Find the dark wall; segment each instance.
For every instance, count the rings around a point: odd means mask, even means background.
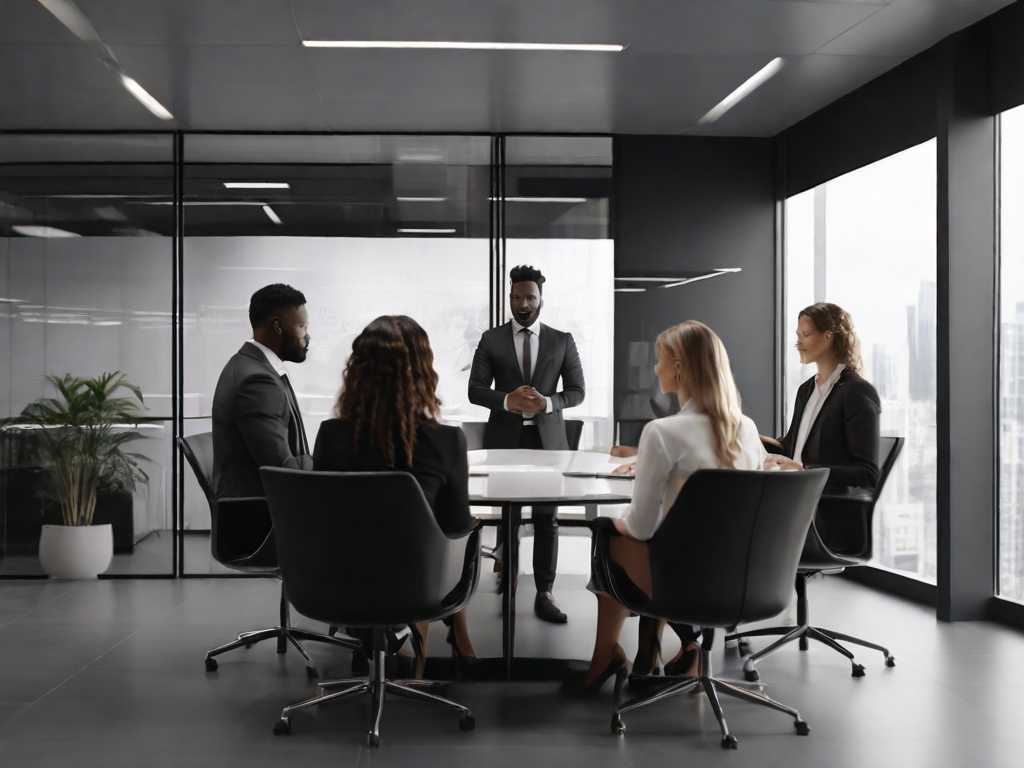
[[[936,74],[939,64],[935,49],[929,49],[808,117],[783,132],[786,156],[785,195],[789,197],[856,169],[935,137],[936,133]]]
[[[661,330],[687,319],[700,319],[716,331],[726,344],[747,415],[751,416],[764,434],[774,430],[774,284],[775,234],[773,180],[773,144],[771,139],[625,136],[615,138],[615,273],[649,270],[677,270],[740,267],[743,271],[675,288],[616,294],[615,341],[615,402],[617,418],[629,388],[628,356],[630,342],[653,341]]]
[[[992,82],[991,97],[993,112],[1000,112],[1024,104],[1024,5],[1018,2],[990,17]]]

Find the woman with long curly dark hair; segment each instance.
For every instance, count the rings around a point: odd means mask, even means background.
[[[850,314],[835,304],[820,302],[805,308],[799,313],[796,346],[802,363],[817,365],[817,374],[802,384],[797,393],[791,425],[787,434],[779,439],[781,453],[768,456],[767,465],[775,464],[784,469],[829,467],[829,485],[875,489],[879,474],[880,399],[874,387],[863,378],[859,340]]]
[[[335,418],[322,422],[313,453],[315,471],[407,471],[417,479],[443,533],[459,535],[477,524],[469,512],[467,443],[461,428],[440,424],[440,402],[435,394],[439,378],[433,368],[433,355],[427,334],[416,321],[406,316],[380,316],[369,324],[354,341],[343,375],[343,383],[335,407]],[[467,630],[464,613],[459,612],[450,619],[448,638],[460,673],[469,675],[479,667]],[[421,676],[428,624],[412,626],[419,666],[416,674]]]

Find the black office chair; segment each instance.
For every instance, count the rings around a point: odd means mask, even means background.
[[[737,740],[728,730],[717,692],[793,715],[797,732],[806,736],[810,729],[797,710],[713,676],[710,655],[715,629],[775,616],[788,605],[802,547],[819,496],[828,478],[827,468],[797,472],[701,470],[691,475],[649,544],[652,596],[648,599],[607,556],[609,539],[616,534],[610,518],[596,520],[593,567],[595,584],[633,612],[668,622],[702,626],[699,677],[640,677],[648,691],[614,708],[611,729],[620,736],[627,730],[620,715],[634,709],[702,688],[721,726],[723,748],[736,748]],[[625,676],[617,676],[617,703]]]
[[[823,493],[813,523],[808,531],[796,579],[797,605],[797,626],[781,626],[738,632],[726,638],[727,642],[750,637],[784,635],[780,639],[763,649],[745,657],[744,674],[748,681],[761,679],[755,663],[794,640],[799,640],[800,651],[808,651],[810,638],[820,642],[850,659],[853,677],[865,676],[865,667],[855,661],[854,654],[838,641],[854,644],[882,652],[887,667],[895,667],[895,660],[889,650],[881,646],[849,635],[810,625],[806,583],[812,576],[824,572],[840,572],[846,568],[862,565],[871,559],[873,547],[873,513],[887,479],[901,452],[905,439],[901,437],[881,437],[880,442],[881,463],[878,483],[873,491],[851,488],[844,493],[828,491]]]
[[[213,448],[212,433],[203,433],[178,439],[178,445],[193,471],[210,507],[211,521],[211,551],[214,559],[229,568],[242,572],[280,578],[275,543],[266,501],[263,497],[225,498],[217,499],[213,487]],[[217,671],[216,656],[241,647],[249,648],[264,640],[277,638],[277,653],[284,654],[290,642],[306,661],[307,674],[311,679],[318,676],[315,665],[299,641],[306,640],[322,642],[349,649],[362,649],[361,642],[344,635],[330,636],[291,626],[288,600],[282,583],[280,602],[280,624],[276,627],[239,633],[236,640],[208,651],[205,661],[206,671]],[[245,542],[245,537],[250,536],[254,527],[258,531],[259,543]],[[266,521],[266,534],[258,527],[262,516]]]
[[[377,746],[385,691],[413,700],[437,703],[461,711],[460,729],[471,730],[476,724],[469,708],[419,689],[439,683],[422,680],[395,681],[386,679],[385,657],[388,652],[386,630],[445,618],[464,608],[474,594],[479,578],[479,528],[451,538],[442,533],[416,479],[406,472],[309,472],[264,467],[260,469],[273,520],[282,576],[295,609],[310,618],[331,624],[373,629],[374,645],[368,677],[318,683],[318,696],[285,708],[273,732],[278,735],[290,733],[292,712],[364,691],[372,693],[370,746]],[[325,690],[340,686],[342,690],[328,694]]]
[[[485,433],[487,422],[461,422],[459,425],[467,438],[467,450],[479,450],[483,449]],[[569,450],[578,450],[584,424],[583,420],[564,420]]]

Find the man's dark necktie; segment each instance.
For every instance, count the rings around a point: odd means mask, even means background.
[[[290,407],[297,425],[298,441],[298,446],[295,446],[298,451],[298,455],[309,455],[309,448],[305,433],[302,419],[295,394],[287,374],[283,374],[281,377],[287,389]]]
[[[529,329],[524,328],[518,332],[523,335],[523,351],[522,355],[523,367],[523,375],[524,383],[529,384],[532,376],[531,333]]]

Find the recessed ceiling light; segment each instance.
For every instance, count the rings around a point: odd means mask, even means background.
[[[578,197],[534,197],[515,196],[503,198],[506,202],[545,203],[576,204],[587,202],[588,198]],[[487,200],[494,201],[500,199],[491,197]]]
[[[447,201],[448,197],[419,197],[399,196],[395,198],[399,202],[442,202]]]
[[[596,52],[621,52],[625,46],[616,44],[556,44],[534,43],[430,41],[370,41],[348,40],[303,40],[303,46],[314,48],[395,49],[439,49],[462,50],[505,50],[528,51]]]
[[[783,67],[784,61],[781,57],[776,57],[732,92],[698,121],[698,125],[714,122],[777,73]]]
[[[613,292],[646,292],[647,288],[615,288]]]
[[[173,115],[156,99],[150,94],[135,80],[119,69],[114,71],[123,86],[141,103],[153,114],[160,119],[167,121],[174,120]]]
[[[397,231],[404,234],[452,234],[456,233],[456,229],[438,228],[399,228]]]
[[[271,207],[270,205],[264,205],[262,209],[267,216],[274,224],[278,225],[282,225],[283,223],[276,213]]]
[[[231,189],[289,189],[290,185],[286,182],[224,182],[223,187]]]
[[[54,238],[80,237],[79,234],[58,228],[47,226],[25,225],[14,225],[11,230],[21,235],[31,237]]]

